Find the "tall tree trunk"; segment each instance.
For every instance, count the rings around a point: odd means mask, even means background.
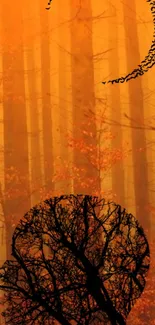
[[[143,129],[137,130],[132,127],[135,126],[135,121],[142,125],[144,122],[143,92],[142,89],[141,78],[136,78],[129,81],[128,85],[129,89],[130,103],[130,116],[131,120],[132,136],[132,150],[133,154],[134,174],[134,186],[135,192],[136,212],[136,216],[139,221],[143,227],[145,232],[150,232],[150,215],[147,209],[149,204],[148,181],[147,161],[146,152],[146,145],[145,132]],[[129,73],[140,63],[140,58],[138,40],[138,36],[136,18],[136,12],[135,1],[131,0],[130,3],[126,0],[123,3],[124,18],[125,38],[126,43],[127,63],[127,69]],[[132,21],[129,15],[129,5],[132,12]],[[142,148],[141,153],[138,149]]]
[[[41,35],[41,83],[42,95],[42,111],[43,133],[43,140],[44,162],[44,167],[45,185],[46,191],[50,191],[54,189],[54,184],[53,186],[52,180],[54,171],[53,162],[54,164],[53,157],[53,148],[52,135],[53,137],[52,130],[52,123],[53,123],[52,119],[51,110],[56,108],[52,105],[50,98],[50,73],[51,67],[50,52],[50,48],[49,25],[49,18],[46,10],[45,10],[45,4],[44,0],[40,0],[40,21],[41,27],[40,25]]]
[[[112,78],[117,78],[119,75],[119,67],[118,44],[118,34],[117,19],[116,12],[114,13],[111,9],[111,15],[109,19],[109,48],[113,48],[109,53],[109,64],[110,70],[112,74]],[[125,199],[124,176],[124,170],[122,161],[117,161],[112,167],[112,191],[116,196],[116,202],[124,207],[125,205],[124,199]],[[111,117],[112,120],[120,122],[121,120],[121,112],[120,89],[120,85],[115,84],[114,86],[110,85],[110,95]],[[112,149],[117,149],[122,151],[122,130],[121,126],[119,127],[112,123],[111,128],[111,132],[114,137],[111,139]],[[114,9],[113,5],[111,8]]]
[[[42,185],[41,162],[40,141],[39,120],[38,113],[37,92],[36,79],[37,75],[35,69],[35,63],[34,48],[35,44],[33,34],[35,30],[34,24],[36,24],[33,18],[35,13],[34,6],[35,5],[32,1],[28,1],[24,8],[24,12],[26,16],[30,18],[29,23],[29,30],[26,25],[25,32],[25,39],[26,45],[25,43],[26,51],[25,55],[26,57],[26,66],[28,85],[28,106],[29,114],[28,114],[30,129],[30,156],[31,190],[31,206],[33,206],[39,202],[40,198],[39,191]]]
[[[77,4],[77,0],[70,1],[71,13],[71,17],[72,21],[70,26],[71,30],[71,58],[72,80],[72,94],[73,116],[73,138],[79,140],[83,140],[86,147],[92,145],[94,146],[93,151],[94,157],[97,156],[97,141],[95,120],[90,122],[86,119],[85,114],[89,114],[89,108],[94,114],[95,110],[94,78],[93,56],[92,39],[92,17],[91,0],[86,0]],[[74,194],[92,194],[100,189],[100,183],[99,172],[87,158],[85,153],[79,152],[75,149],[73,153],[73,163],[79,170],[79,179],[75,179],[73,184]],[[86,185],[84,189],[82,183]],[[90,136],[90,132],[92,133],[92,137]],[[85,169],[82,173],[81,169]],[[82,133],[84,129],[85,134]]]
[[[68,85],[67,64],[69,63],[68,59],[70,59],[66,50],[66,48],[68,45],[68,29],[66,25],[61,25],[64,21],[69,9],[68,3],[66,3],[62,12],[61,4],[63,3],[60,1],[58,1],[58,22],[59,26],[58,35],[59,39],[58,41],[60,45],[59,50],[59,121],[60,143],[60,154],[62,163],[63,163],[67,162],[69,166],[70,164],[70,153],[68,145],[67,137],[65,135],[68,130],[69,124],[69,117],[68,110],[69,112],[68,95]],[[62,194],[70,194],[71,192],[71,181],[64,176],[64,180],[59,183],[60,189]]]
[[[14,217],[17,222],[29,209],[30,205],[29,178],[28,153],[27,123],[26,120],[25,94],[24,81],[24,62],[23,58],[22,25],[22,3],[8,2],[1,0],[1,9],[3,53],[2,63],[3,67],[3,99],[4,121],[4,161],[5,183],[5,209],[6,231],[7,253],[7,258],[9,259],[11,255],[11,242],[13,230],[12,224]],[[19,175],[20,183],[14,178],[15,174]],[[8,175],[9,173],[13,178],[8,181]]]

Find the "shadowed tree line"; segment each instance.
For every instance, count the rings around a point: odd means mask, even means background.
[[[6,324],[60,324],[64,325],[77,324],[85,325],[90,324],[101,324],[124,325],[131,309],[135,302],[140,296],[145,286],[145,279],[149,268],[150,256],[148,243],[143,231],[137,220],[118,205],[113,202],[107,202],[103,199],[86,195],[63,195],[63,196],[51,198],[32,208],[24,217],[16,228],[12,238],[12,260],[7,260],[0,270],[1,289],[5,292],[4,301],[5,310],[2,314],[5,318]]]

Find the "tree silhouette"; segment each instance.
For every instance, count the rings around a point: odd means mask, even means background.
[[[115,325],[119,324],[124,325],[131,308],[144,290],[145,280],[149,267],[150,258],[148,242],[137,220],[118,205],[112,202],[107,202],[103,199],[86,195],[63,195],[63,196],[51,198],[32,208],[24,217],[14,231],[12,242],[12,260],[7,260],[0,270],[0,289],[5,291],[4,300],[5,310],[2,314],[6,320],[6,324],[62,324],[66,325],[75,324],[110,324]]]

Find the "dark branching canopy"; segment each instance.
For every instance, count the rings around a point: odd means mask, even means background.
[[[0,272],[1,288],[5,293],[5,310],[3,314],[6,320],[6,324],[30,324],[61,324],[65,325],[76,324],[104,324],[121,325],[126,324],[127,317],[132,307],[143,291],[145,286],[145,279],[149,268],[150,258],[148,243],[143,231],[137,221],[131,214],[127,214],[120,206],[96,197],[80,195],[69,195],[49,199],[31,209],[24,217],[16,228],[12,240],[12,253],[13,259],[5,262]]]

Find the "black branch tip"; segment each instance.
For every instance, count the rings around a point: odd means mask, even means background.
[[[48,6],[50,6],[52,1],[53,0],[51,0],[48,2]],[[47,10],[48,10],[51,8],[49,7],[44,8]]]
[[[12,260],[7,260],[2,267],[0,273],[0,289],[5,292],[4,302],[5,308],[3,315],[8,325],[20,324],[53,324],[57,322],[64,325],[79,324],[83,325],[103,323],[115,325],[125,325],[127,317],[132,307],[143,292],[150,263],[150,255],[148,242],[144,233],[137,220],[118,205],[113,202],[108,202],[97,197],[86,195],[63,195],[59,197],[53,197],[33,207],[19,223],[14,232],[12,240]]]
[[[110,83],[112,84],[117,83],[122,83],[127,82],[140,76],[145,75],[143,74],[147,72],[154,66],[155,62],[155,54],[154,56],[155,48],[155,1],[153,0],[146,0],[146,2],[148,2],[150,6],[150,10],[152,15],[152,19],[154,27],[153,37],[151,45],[148,51],[148,53],[138,66],[138,67],[134,69],[134,70],[123,77],[122,76],[118,78],[102,82],[102,84],[106,84]]]

